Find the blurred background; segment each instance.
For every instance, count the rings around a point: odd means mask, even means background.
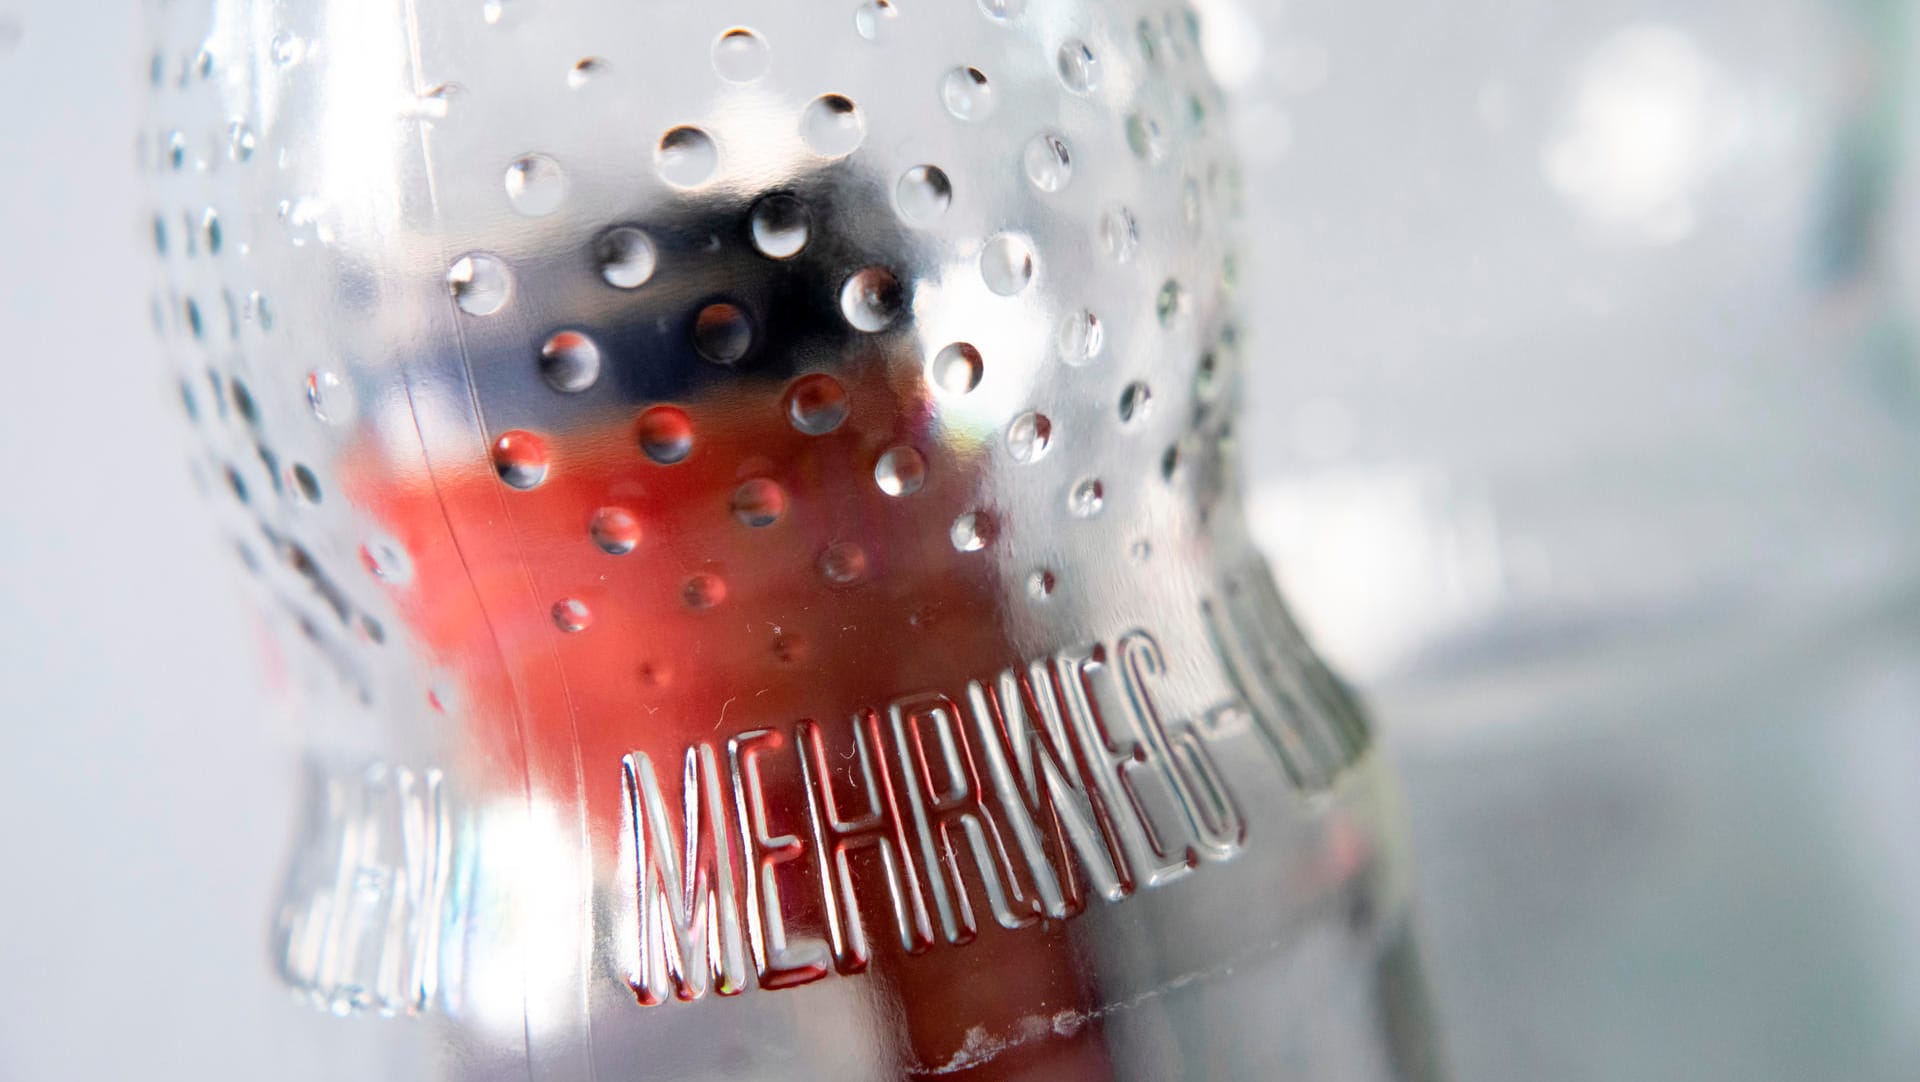
[[[1305,624],[1369,697],[1406,781],[1430,967],[1458,1079],[1908,1082],[1920,1074],[1920,437],[1920,4],[1897,0],[1590,0],[1584,3],[1205,0],[1208,60],[1236,99],[1251,222],[1241,260],[1252,387],[1241,432],[1256,526]],[[379,1062],[393,1023],[326,1020],[271,993],[265,928],[293,813],[259,701],[231,558],[202,527],[147,323],[133,139],[142,53],[132,4],[0,1],[0,339],[12,354],[0,433],[10,495],[0,506],[0,706],[12,752],[0,765],[0,1079],[339,1077]]]

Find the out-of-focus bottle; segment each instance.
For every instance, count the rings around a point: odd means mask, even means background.
[[[1239,178],[1193,12],[1177,5],[1006,0],[902,3],[179,0],[152,6],[152,101],[142,142],[158,264],[154,308],[215,514],[257,584],[264,653],[300,729],[311,803],[275,921],[274,958],[287,984],[326,1010],[405,1016],[446,1078],[1434,1078],[1392,802],[1361,710],[1302,640],[1245,533],[1232,454],[1233,401],[1243,366],[1233,316]]]

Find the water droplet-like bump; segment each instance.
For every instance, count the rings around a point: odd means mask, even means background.
[[[712,61],[715,69],[722,79],[737,83],[751,82],[767,72],[770,59],[770,50],[765,40],[749,28],[737,27],[726,31],[715,41],[712,50]]]
[[[961,552],[974,552],[982,550],[991,542],[994,531],[994,523],[990,515],[983,511],[968,511],[958,516],[950,527],[949,538],[954,548]]]
[[[607,62],[602,58],[590,56],[579,59],[567,70],[566,81],[569,88],[578,90],[585,87],[606,70]]]
[[[849,414],[848,396],[840,383],[832,377],[824,374],[812,374],[796,380],[787,392],[786,403],[788,417],[794,428],[803,434],[817,436],[832,432],[845,422]]]
[[[529,154],[515,160],[508,166],[504,179],[504,186],[510,203],[518,213],[531,217],[544,216],[557,210],[565,198],[567,186],[565,175],[558,163],[552,157],[542,154]]]
[[[1026,581],[1026,589],[1029,597],[1035,601],[1041,601],[1051,596],[1056,589],[1057,579],[1053,571],[1042,569],[1031,572]]]
[[[840,94],[827,94],[814,99],[803,111],[801,123],[802,138],[809,148],[824,157],[837,158],[849,154],[860,145],[865,133],[865,121],[854,102]]]
[[[807,244],[811,231],[811,219],[806,204],[789,193],[775,193],[763,197],[755,203],[750,214],[750,233],[755,249],[770,258],[787,259],[797,255]]]
[[[273,63],[280,67],[288,67],[298,62],[304,54],[304,43],[296,36],[283,30],[270,38],[268,54]]]
[[[1123,424],[1129,424],[1145,418],[1150,411],[1152,399],[1150,388],[1145,382],[1133,381],[1125,387],[1119,401],[1119,415]]]
[[[1036,461],[1045,455],[1052,441],[1052,423],[1048,417],[1036,411],[1027,411],[1016,417],[1009,425],[1006,435],[1006,441],[1009,452],[1018,463],[1029,463]]]
[[[381,581],[395,585],[404,585],[412,580],[412,563],[403,547],[391,538],[376,537],[362,544],[359,554],[363,565],[370,574]]]
[[[517,490],[530,490],[541,484],[546,478],[549,467],[549,456],[545,441],[535,434],[522,430],[513,430],[500,435],[493,445],[492,458],[496,473],[505,484]]]
[[[730,366],[738,363],[746,357],[753,345],[754,331],[752,320],[740,306],[726,302],[714,302],[703,307],[696,316],[692,336],[694,346],[699,355],[713,363]]]
[[[1024,290],[1031,282],[1034,275],[1035,261],[1031,247],[1024,237],[1010,233],[1001,233],[989,240],[983,249],[980,259],[980,267],[983,279],[991,291],[1002,296],[1012,296]]]
[[[295,490],[303,501],[309,504],[319,504],[322,500],[322,492],[317,476],[309,466],[297,462],[291,467],[289,474]]]
[[[682,126],[671,129],[663,135],[656,149],[656,164],[662,178],[670,184],[684,188],[696,187],[711,178],[718,166],[718,148],[710,135],[698,127]]]
[[[896,184],[895,197],[902,216],[911,223],[922,225],[934,223],[944,216],[951,202],[952,192],[950,180],[944,171],[934,165],[919,165],[906,170]]]
[[[461,257],[452,264],[446,275],[446,283],[456,304],[462,311],[474,316],[487,316],[498,312],[507,302],[511,289],[511,279],[505,263],[490,255],[473,253]]]
[[[541,377],[553,389],[566,393],[583,392],[595,384],[601,371],[601,353],[596,343],[585,334],[575,331],[560,331],[551,336],[540,349],[539,366]]]
[[[855,542],[841,541],[830,545],[822,554],[819,564],[823,578],[835,585],[851,585],[863,579],[867,573],[869,561],[863,548]]]
[[[1186,303],[1183,289],[1176,280],[1169,279],[1162,286],[1157,296],[1155,308],[1158,320],[1163,326],[1172,324],[1183,312]]]
[[[592,625],[594,617],[592,611],[584,602],[574,598],[565,598],[554,603],[551,609],[551,617],[556,627],[564,633],[577,633],[585,630]]]
[[[1101,246],[1116,263],[1126,263],[1131,259],[1138,245],[1138,229],[1136,219],[1126,207],[1115,207],[1106,212],[1101,218],[1099,229]]]
[[[598,238],[595,245],[595,255],[603,280],[616,288],[633,289],[645,284],[653,275],[657,262],[657,251],[651,238],[641,230],[627,225],[609,230]]]
[[[693,450],[693,428],[691,420],[684,411],[675,406],[652,406],[641,414],[638,423],[638,436],[642,451],[652,461],[661,465],[671,465],[683,461]]]
[[[1006,22],[1016,19],[1024,13],[1027,7],[1027,0],[980,0],[980,5],[984,13],[991,19],[997,22]]]
[[[840,295],[841,310],[848,323],[857,330],[872,333],[883,330],[897,318],[905,303],[904,292],[891,270],[879,265],[863,269],[850,276],[843,286]]]
[[[306,394],[309,407],[313,415],[318,421],[328,424],[343,424],[352,419],[355,405],[352,394],[339,376],[329,371],[317,371],[308,374],[305,384]]]
[[[922,488],[925,482],[927,466],[923,455],[913,447],[902,445],[890,449],[881,455],[877,462],[874,473],[876,482],[881,491],[890,496],[899,497],[914,494]]]
[[[1099,61],[1089,46],[1079,39],[1067,39],[1060,47],[1056,56],[1056,68],[1062,84],[1073,92],[1085,94],[1098,88],[1100,77]]]
[[[1055,192],[1065,187],[1072,177],[1073,168],[1070,150],[1062,138],[1051,134],[1040,134],[1029,141],[1023,152],[1023,164],[1028,181],[1041,192]]]
[[[705,573],[690,576],[682,586],[681,597],[683,603],[689,610],[700,611],[710,610],[725,601],[727,590],[725,581],[716,575]]]
[[[775,482],[764,477],[744,481],[736,490],[731,501],[731,510],[737,520],[748,527],[761,528],[771,526],[783,517],[787,504],[786,492]]]
[[[1166,136],[1159,120],[1150,113],[1136,112],[1128,116],[1126,123],[1126,133],[1129,146],[1137,157],[1150,163],[1162,160],[1167,154]]]
[[[608,555],[626,555],[635,550],[642,536],[642,528],[638,517],[631,511],[623,507],[609,506],[596,511],[589,524],[589,535],[595,545]]]
[[[228,127],[228,156],[234,163],[243,164],[251,160],[257,145],[257,140],[255,134],[249,125],[241,121],[234,121]]]
[[[854,10],[854,24],[856,32],[863,38],[870,41],[882,41],[893,32],[898,16],[897,7],[889,0],[868,0]]]
[[[1097,516],[1104,507],[1105,495],[1103,483],[1096,478],[1086,478],[1076,483],[1068,494],[1067,505],[1069,512],[1076,517],[1085,519]]]
[[[1090,311],[1081,310],[1069,313],[1060,320],[1055,332],[1055,346],[1062,360],[1073,366],[1085,365],[1097,359],[1104,347],[1105,331],[1101,320]]]
[[[929,368],[929,378],[933,386],[942,393],[953,396],[965,395],[977,387],[983,375],[984,363],[981,353],[972,344],[960,342],[943,347],[934,357]]]
[[[972,67],[959,67],[951,70],[943,77],[940,87],[941,100],[949,114],[962,121],[981,121],[990,116],[996,104],[993,91],[987,77],[980,69]]]

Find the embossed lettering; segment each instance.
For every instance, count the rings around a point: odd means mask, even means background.
[[[1007,928],[1021,928],[1035,919],[1031,906],[1021,897],[999,825],[980,799],[981,787],[956,705],[946,695],[930,694],[898,700],[888,708],[893,737],[899,754],[903,781],[920,840],[922,861],[943,934],[950,943],[965,943],[973,938],[978,928],[961,869],[962,853],[969,856],[997,922]],[[928,755],[930,734],[934,755]]]
[[[907,824],[900,815],[888,764],[880,751],[879,722],[871,710],[854,716],[853,727],[855,758],[850,774],[866,807],[852,818],[842,812],[820,728],[810,720],[800,722],[796,729],[807,792],[809,816],[826,905],[829,934],[836,966],[843,974],[862,971],[872,956],[854,884],[852,856],[861,849],[875,849],[887,886],[901,947],[910,953],[924,950],[932,937],[906,833]]]
[[[1099,645],[1059,654],[1055,660],[1064,701],[1078,737],[1085,761],[1104,806],[1103,825],[1118,841],[1133,881],[1128,883],[1128,893],[1137,886],[1156,887],[1189,874],[1198,858],[1189,847],[1172,848],[1150,818],[1141,789],[1156,780],[1146,747],[1137,732],[1120,731],[1098,707],[1090,682],[1107,668],[1106,649]]]
[[[720,995],[738,994],[744,987],[745,971],[726,810],[712,748],[703,742],[686,751],[682,780],[682,826],[677,837],[651,761],[644,753],[630,753],[623,761],[627,815],[625,826],[631,832],[638,894],[639,958],[629,982],[637,998],[645,1004],[659,1003],[669,991],[684,1001],[705,995],[709,980]]]
[[[828,944],[813,936],[788,936],[782,911],[778,872],[781,866],[799,860],[806,852],[799,838],[790,834],[774,834],[768,820],[768,808],[759,774],[759,756],[780,749],[785,738],[775,730],[755,729],[729,739],[728,754],[735,799],[736,816],[747,860],[746,888],[749,936],[759,985],[764,988],[785,988],[807,983],[827,975]]]

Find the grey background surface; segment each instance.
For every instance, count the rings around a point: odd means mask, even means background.
[[[1202,4],[1248,151],[1249,416],[1242,429],[1257,523],[1291,595],[1329,653],[1367,690],[1405,774],[1434,979],[1461,1080],[1907,1080],[1920,1067],[1920,371],[1914,351],[1920,244],[1912,15],[1906,4],[1802,0],[1402,4]],[[12,355],[0,411],[0,711],[11,752],[0,764],[0,1079],[321,1078],[384,1075],[402,1024],[318,1017],[277,991],[266,968],[266,922],[292,806],[290,762],[260,702],[229,556],[201,526],[143,315],[146,276],[132,150],[139,24],[119,6],[0,1],[0,339]]]

